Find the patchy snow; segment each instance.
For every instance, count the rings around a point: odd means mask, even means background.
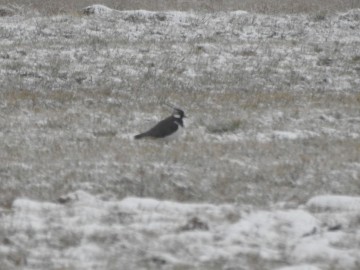
[[[302,262],[310,262],[315,260],[319,262],[327,262],[329,261],[336,262],[337,267],[347,269],[356,269],[359,262],[359,258],[360,252],[356,249],[349,249],[343,250],[332,246],[332,242],[329,235],[325,234],[322,238],[309,239],[301,240],[294,248],[291,255],[295,261]],[[342,241],[334,241],[333,244],[336,245],[336,243]]]
[[[22,246],[32,247],[25,254],[27,263],[21,269],[42,269],[42,265],[46,262],[62,267],[69,265],[77,269],[102,268],[110,264],[116,268],[124,263],[128,267],[140,267],[144,261],[172,266],[186,265],[190,266],[205,265],[224,259],[230,265],[248,256],[258,256],[258,261],[286,261],[288,266],[279,269],[283,270],[318,269],[317,265],[324,265],[328,261],[336,261],[338,268],[354,269],[360,258],[359,251],[355,248],[339,247],[337,243],[354,240],[349,239],[349,232],[336,231],[331,232],[322,227],[320,219],[305,210],[299,209],[249,210],[233,204],[183,203],[146,198],[129,197],[120,201],[112,200],[104,200],[83,191],[78,191],[61,197],[61,203],[39,202],[27,199],[18,199],[14,201],[11,213],[3,215],[2,226],[7,229],[6,241],[11,249],[0,249],[1,256],[6,256]],[[244,260],[244,267],[251,267]],[[309,201],[320,201],[317,197]]]
[[[275,138],[282,140],[292,140],[310,138],[316,136],[320,136],[316,133],[311,131],[298,130],[294,131],[274,131],[271,136],[275,136]]]
[[[117,12],[117,11],[107,7],[107,6],[102,5],[98,4],[94,5],[92,5],[84,8],[82,11],[84,14],[91,15],[100,15],[109,14],[113,12]]]
[[[359,220],[360,198],[356,197],[360,167],[359,162],[359,54],[359,10],[329,15],[319,21],[306,14],[268,15],[240,11],[215,13],[136,11],[116,11],[101,5],[86,7],[90,16],[22,14],[0,18],[0,72],[1,76],[0,125],[0,191],[0,259],[6,269],[265,269],[298,270],[359,269]],[[186,109],[186,135],[175,143],[134,141],[132,136],[168,115],[161,106],[166,101],[173,101]],[[319,195],[327,193],[355,195],[351,196]]]

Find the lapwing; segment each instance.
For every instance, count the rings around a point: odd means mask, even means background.
[[[139,134],[134,137],[135,139],[148,138],[158,139],[163,138],[170,138],[176,136],[179,132],[181,128],[184,128],[183,119],[184,118],[186,118],[184,111],[178,108],[173,107],[173,111],[172,115],[165,119],[161,121],[152,128],[149,130],[143,133]]]

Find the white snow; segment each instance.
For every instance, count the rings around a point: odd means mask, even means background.
[[[346,248],[337,244],[349,240],[349,232],[336,231],[331,232],[322,227],[320,219],[303,209],[242,210],[241,206],[229,204],[183,203],[146,198],[129,197],[120,201],[112,200],[104,200],[80,190],[76,192],[63,196],[64,204],[41,202],[25,199],[18,199],[13,202],[12,214],[3,215],[2,225],[9,229],[8,239],[17,246],[32,246],[27,252],[27,265],[22,269],[33,269],[38,267],[43,258],[47,257],[61,265],[71,264],[77,269],[87,269],[94,267],[105,267],[110,256],[116,256],[120,261],[145,260],[161,260],[170,265],[186,264],[191,265],[205,264],[209,262],[219,260],[236,261],[239,257],[255,254],[262,260],[286,260],[289,265],[278,270],[313,270],[327,261],[336,261],[338,266],[354,270],[360,255],[356,248]],[[328,196],[311,198],[307,205],[322,205],[332,199]],[[351,203],[359,199],[344,196],[336,200]],[[0,254],[7,254],[10,250],[0,248]],[[125,250],[134,251],[130,259]],[[49,235],[53,235],[48,242],[43,242]],[[57,252],[58,244],[63,252]],[[102,245],[108,246],[105,250]]]
[[[85,13],[91,15],[89,14],[99,15],[108,14],[114,12],[116,12],[116,10],[111,9],[106,6],[98,4],[96,4],[84,8],[83,11]]]

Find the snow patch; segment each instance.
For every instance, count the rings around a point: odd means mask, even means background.
[[[235,11],[230,12],[231,15],[238,16],[250,14],[246,11],[242,10],[237,10]]]
[[[109,14],[115,11],[117,11],[112,9],[106,6],[98,4],[94,4],[96,5],[93,5],[86,7],[82,10],[82,14],[83,13],[87,15],[98,15]]]
[[[304,239],[296,246],[294,248],[292,252],[292,256],[294,260],[299,262],[314,261],[321,261],[319,262],[331,261],[336,262],[343,269],[355,269],[357,262],[356,256],[360,255],[354,250],[343,250],[333,247],[331,242],[325,237],[321,238],[317,237],[316,238]]]
[[[64,196],[60,203],[39,202],[27,199],[15,199],[12,208],[12,214],[2,215],[2,226],[8,226],[14,234],[9,234],[7,241],[17,246],[31,247],[27,254],[28,269],[37,269],[44,256],[56,258],[56,264],[70,263],[77,269],[88,269],[95,266],[102,269],[106,268],[108,257],[118,258],[119,263],[134,261],[144,261],[173,265],[184,264],[192,266],[220,260],[235,262],[240,258],[255,254],[261,260],[269,260],[282,261],[286,255],[286,263],[295,265],[279,269],[283,270],[318,269],[305,263],[322,263],[330,259],[338,262],[339,266],[349,269],[353,268],[358,258],[358,251],[350,249],[338,248],[336,244],[347,240],[349,235],[340,230],[328,231],[320,226],[321,221],[309,212],[301,209],[257,211],[243,209],[237,204],[183,203],[146,198],[129,197],[120,201],[112,200],[104,200],[80,190]],[[323,198],[315,197],[309,204],[322,205]],[[6,256],[12,249],[0,249],[0,256]],[[58,253],[58,247],[62,252]]]
[[[231,226],[228,230],[225,242],[232,243],[242,241],[246,239],[261,243],[263,246],[270,245],[274,245],[284,237],[288,237],[292,239],[296,239],[316,229],[319,225],[317,219],[310,214],[302,210],[290,210],[288,211],[274,211],[276,212],[261,211],[251,214],[245,218],[242,219],[237,223]]]

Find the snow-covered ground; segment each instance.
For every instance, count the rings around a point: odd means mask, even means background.
[[[61,203],[40,202],[22,198],[16,199],[9,214],[4,213],[1,224],[3,234],[0,252],[5,269],[11,269],[16,265],[21,265],[21,269],[260,269],[360,269],[360,254],[359,243],[360,197],[332,196],[322,196],[311,198],[305,205],[291,209],[279,207],[267,210],[260,210],[233,204],[181,203],[145,198],[128,197],[122,200],[104,200],[82,191],[78,191],[61,198]]]
[[[264,15],[242,11],[214,13],[180,12],[116,11],[99,5],[86,8],[85,14],[46,16],[24,12],[0,18],[0,269],[148,269],[270,269],[295,270],[360,269],[360,58],[360,9],[336,14]],[[177,104],[190,117],[185,120],[185,134],[175,142],[149,141],[134,141],[132,136],[170,114],[164,103]]]

